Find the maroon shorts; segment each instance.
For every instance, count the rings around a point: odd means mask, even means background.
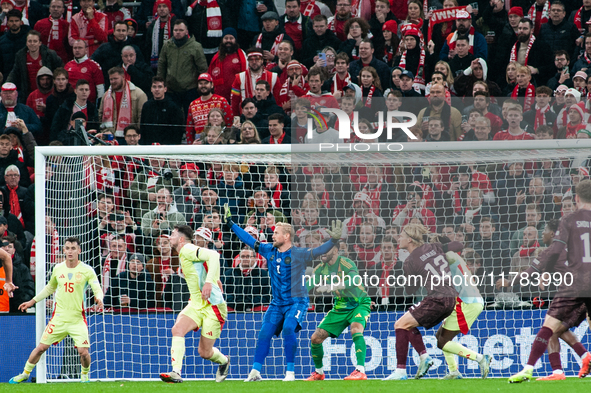
[[[412,306],[409,310],[410,313],[420,325],[426,329],[430,329],[438,324],[451,314],[455,310],[456,298],[452,297],[426,297],[420,302]]]
[[[591,299],[587,298],[563,297],[555,297],[550,304],[547,314],[557,319],[570,329],[571,328],[580,324],[586,317],[587,308],[586,306],[591,300]]]

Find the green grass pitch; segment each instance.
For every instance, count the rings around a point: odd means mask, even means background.
[[[65,383],[35,384],[29,383],[17,385],[0,384],[0,392],[65,392],[71,393],[80,392],[90,393],[115,392],[153,392],[164,393],[173,392],[248,393],[271,393],[285,391],[287,387],[291,392],[322,393],[334,392],[377,393],[405,392],[420,393],[450,392],[457,393],[510,392],[530,392],[534,393],[553,392],[589,392],[591,385],[591,378],[581,380],[577,378],[568,378],[564,381],[539,382],[533,381],[520,384],[508,384],[507,378],[482,380],[476,379],[468,379],[453,381],[428,380],[390,381],[371,380],[365,381],[347,381],[331,380],[311,382],[297,381],[289,383],[280,381],[264,381],[256,383],[229,380],[219,384],[209,381],[187,381],[181,384],[167,384],[155,381],[143,382],[127,381],[79,383]]]

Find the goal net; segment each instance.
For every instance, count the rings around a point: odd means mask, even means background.
[[[583,141],[556,141],[473,143],[407,143],[401,151],[392,144],[318,145],[177,146],[38,148],[36,155],[37,212],[36,257],[35,261],[37,292],[47,283],[53,265],[63,260],[61,245],[68,236],[78,236],[82,242],[81,260],[94,268],[105,292],[105,310],[94,310],[90,289],[86,306],[91,345],[91,379],[154,379],[170,369],[170,330],[189,297],[176,254],[170,247],[168,236],[174,224],[187,224],[196,230],[195,243],[217,250],[221,256],[221,279],[230,312],[216,346],[232,360],[230,378],[245,379],[253,363],[257,335],[271,298],[270,281],[265,260],[223,228],[220,213],[227,202],[237,223],[262,242],[270,242],[276,222],[290,222],[296,231],[296,245],[312,248],[325,242],[332,219],[345,222],[338,253],[353,259],[365,280],[363,284],[375,304],[364,334],[367,345],[366,371],[369,378],[384,378],[396,368],[394,323],[410,306],[425,297],[424,289],[409,295],[399,280],[407,253],[396,246],[400,231],[407,223],[422,222],[430,231],[464,243],[463,255],[485,300],[485,309],[466,335],[455,338],[469,348],[492,355],[491,377],[505,377],[520,370],[527,360],[532,343],[560,279],[552,276],[543,286],[533,282],[518,292],[495,289],[496,279],[523,271],[544,247],[543,231],[545,224],[575,210],[574,186],[582,179],[589,178],[591,146]],[[333,298],[311,291],[309,312],[298,336],[299,346],[296,362],[296,379],[305,378],[314,370],[309,348],[311,335],[332,305]],[[68,339],[50,348],[37,369],[38,382],[79,378],[80,367],[74,343]],[[341,379],[352,372],[356,357],[348,329],[339,337],[324,341],[324,367],[328,378]],[[187,334],[183,376],[189,379],[212,379],[216,369],[198,356],[199,332]],[[262,372],[264,378],[283,378],[286,368],[281,337],[274,340]],[[436,362],[426,377],[436,379],[448,373],[444,358],[437,346],[434,329],[421,329],[427,349]],[[575,375],[581,359],[563,342],[560,355],[566,375]],[[37,339],[50,318],[51,299],[37,307]],[[466,377],[479,377],[478,363],[458,359],[459,371]],[[412,347],[407,371],[414,375],[420,358]],[[586,346],[588,325],[585,321],[573,330]],[[546,354],[536,366],[538,375],[551,372]]]

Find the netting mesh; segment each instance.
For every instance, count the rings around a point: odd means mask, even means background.
[[[419,221],[435,232],[464,243],[463,255],[473,274],[480,278],[479,288],[487,306],[468,334],[457,339],[469,348],[493,355],[492,376],[508,376],[526,362],[532,342],[558,282],[541,287],[531,285],[516,293],[494,288],[498,277],[523,270],[544,247],[543,225],[575,210],[573,187],[589,174],[588,149],[499,151],[311,154],[243,154],[151,156],[46,156],[46,203],[45,250],[48,279],[52,265],[63,260],[60,247],[69,235],[82,239],[82,261],[94,267],[105,293],[105,310],[89,310],[88,321],[91,342],[92,378],[157,378],[159,373],[170,370],[170,328],[190,297],[176,256],[167,237],[175,223],[187,224],[196,230],[195,244],[215,249],[221,254],[221,278],[230,313],[216,346],[232,359],[231,378],[245,378],[252,365],[257,333],[272,295],[266,261],[222,227],[220,213],[225,202],[229,204],[236,222],[262,242],[270,241],[276,222],[291,222],[296,232],[296,246],[316,247],[328,239],[327,229],[333,219],[345,222],[338,253],[354,260],[361,274],[376,278],[365,287],[375,306],[365,332],[368,349],[366,368],[369,377],[387,377],[396,365],[394,323],[408,307],[422,299],[426,292],[411,295],[389,278],[400,276],[407,253],[396,246],[402,226]],[[295,376],[302,378],[313,370],[308,340],[332,304],[332,298],[312,291],[310,297],[311,308],[300,334]],[[330,379],[348,376],[356,360],[348,329],[340,337],[326,340],[324,365]],[[47,352],[47,380],[79,377],[79,358],[71,340],[67,339]],[[188,378],[212,378],[215,368],[199,358],[197,351],[199,333],[187,335],[183,375]],[[263,371],[265,378],[283,377],[285,366],[281,339],[275,339]],[[437,347],[434,330],[421,331],[435,363],[428,377],[442,377],[447,371],[442,353]],[[568,375],[577,370],[578,357],[562,343],[563,368]],[[467,377],[479,376],[478,363],[459,361],[460,371]],[[412,352],[409,372],[415,372],[419,354]],[[575,332],[582,339],[588,325],[585,321]],[[540,372],[548,371],[547,361],[539,363]],[[93,306],[89,290],[87,307]]]

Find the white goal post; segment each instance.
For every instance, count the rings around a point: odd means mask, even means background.
[[[321,174],[333,207],[324,206],[328,218],[345,220],[351,216],[352,197],[362,190],[367,177],[359,168],[378,166],[383,180],[392,186],[392,207],[381,211],[393,212],[398,203],[406,200],[407,188],[416,182],[430,185],[420,193],[436,195],[434,185],[453,182],[464,167],[489,171],[494,197],[485,204],[493,206],[494,215],[506,224],[506,238],[497,242],[497,251],[509,244],[514,233],[523,229],[520,222],[504,222],[523,213],[518,209],[512,214],[507,194],[515,191],[505,181],[502,192],[496,192],[499,181],[504,180],[513,163],[521,163],[528,182],[535,176],[537,163],[547,161],[565,170],[550,173],[545,189],[556,203],[552,210],[559,219],[561,198],[568,199],[566,182],[577,176],[576,169],[590,166],[591,141],[584,139],[571,140],[417,143],[394,144],[252,145],[41,147],[35,148],[36,293],[40,292],[46,284],[50,267],[46,228],[47,210],[61,209],[64,232],[60,239],[76,234],[90,199],[96,199],[96,168],[106,164],[112,156],[160,159],[205,165],[233,163],[240,165],[242,171],[257,167],[257,179],[245,186],[246,193],[241,205],[246,209],[268,166],[284,168],[296,164],[302,169],[309,167],[311,171],[302,170],[300,178],[308,184],[285,184],[291,192],[290,211],[298,209],[316,174]],[[153,379],[169,369],[170,327],[176,313],[155,311],[152,313],[98,313],[89,318],[91,337],[91,379]],[[538,293],[515,301],[493,293],[486,305],[496,304],[498,309],[486,308],[468,335],[457,337],[462,344],[494,356],[491,377],[505,377],[517,371],[526,361],[532,341],[543,320],[545,309],[537,309],[532,299],[546,296]],[[391,302],[382,303],[373,313],[365,333],[368,352],[366,367],[369,378],[382,378],[396,368],[394,322],[403,313],[403,303],[396,309]],[[231,313],[221,339],[215,344],[234,360],[229,378],[244,378],[252,365],[256,338],[262,318],[261,308],[245,310]],[[325,368],[328,378],[344,378],[352,369],[354,356],[350,336],[347,331],[338,338],[325,341]],[[299,349],[296,361],[296,379],[306,378],[314,367],[309,353],[310,337],[328,309],[316,307],[316,312],[309,312],[306,322],[298,336]],[[36,369],[38,384],[65,378],[64,365],[68,344],[60,344],[43,355]],[[184,363],[188,380],[213,378],[212,367],[198,357],[196,349],[199,333],[190,333],[195,340],[187,342],[187,356]],[[437,216],[434,228],[454,227],[454,233],[460,227],[474,249],[478,233],[466,232],[461,220],[465,206],[440,207],[446,216]],[[280,337],[274,341],[262,375],[270,379],[283,377],[285,365]],[[446,371],[445,362],[434,338],[435,330],[422,331],[429,352],[437,361],[427,377],[442,377]],[[65,159],[72,171],[65,174],[48,189],[47,165]],[[562,342],[561,355],[565,372],[570,375],[578,370],[578,357]],[[46,302],[39,302],[36,307],[36,340],[40,340],[48,320]],[[374,239],[383,239],[400,222],[388,215],[380,217],[386,223]],[[459,365],[464,377],[478,376],[477,365],[460,360]],[[339,166],[339,187],[331,183],[336,177],[313,168]],[[589,345],[586,320],[575,331],[585,346]],[[535,371],[541,375],[551,371],[545,354]],[[132,211],[139,201],[130,199],[124,189],[119,197]],[[412,351],[408,366],[416,370],[418,355]],[[56,195],[64,195],[69,199],[58,206]],[[425,208],[437,211],[439,202],[432,197],[432,206]],[[360,251],[357,247],[355,255],[368,255],[367,250]],[[306,225],[302,224],[302,238],[308,234]],[[77,369],[79,361],[75,356],[70,360]],[[473,177],[466,191],[477,185]],[[552,192],[562,185],[565,193]],[[379,301],[380,292],[377,288],[373,293]],[[84,226],[85,236],[94,234]],[[323,301],[310,299],[317,307]],[[514,259],[509,255],[507,269]],[[106,250],[95,250],[103,257]],[[138,227],[142,217],[135,216]],[[131,369],[119,369],[130,363]],[[519,189],[526,189],[529,183],[525,183]],[[406,296],[405,307],[411,306]]]

